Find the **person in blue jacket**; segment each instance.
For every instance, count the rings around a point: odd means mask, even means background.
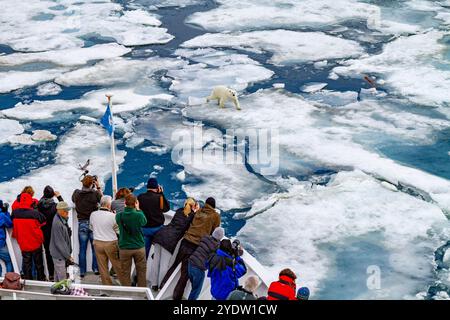
[[[12,228],[13,224],[8,210],[8,205],[4,204],[2,200],[0,200],[0,259],[5,263],[6,267],[6,272],[14,272],[13,267],[6,242],[6,228]],[[0,265],[0,275],[3,273]]]
[[[206,267],[208,268],[208,276],[211,280],[211,294],[214,300],[226,300],[229,294],[239,286],[239,278],[246,274],[247,268],[241,256],[243,251],[239,247],[238,242],[232,242],[228,239],[223,239],[220,244],[220,246],[217,250],[206,263]]]

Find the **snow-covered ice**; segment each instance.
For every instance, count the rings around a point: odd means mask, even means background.
[[[408,98],[417,103],[439,107],[448,103],[448,90],[450,87],[450,76],[448,70],[438,66],[443,62],[443,56],[447,50],[445,45],[439,41],[450,33],[442,31],[431,31],[421,34],[401,37],[392,41],[384,46],[383,51],[379,54],[359,59],[346,62],[344,66],[335,67],[333,70],[336,74],[354,77],[362,77],[362,74],[367,73],[380,74],[386,82],[386,85],[393,89],[395,93],[399,94]],[[444,108],[439,109],[448,115]]]
[[[279,65],[285,65],[302,62],[313,61],[321,61],[325,59],[334,59],[350,57],[357,57],[363,54],[364,50],[357,42],[336,37],[320,32],[302,32],[287,30],[272,30],[268,31],[259,31],[231,34],[205,34],[189,40],[182,44],[183,47],[191,48],[214,47],[229,47],[257,53],[268,52],[273,54],[269,62]]]
[[[324,297],[333,285],[339,285],[339,290],[343,297],[349,296],[355,299],[385,298],[392,299],[402,299],[411,294],[427,288],[426,284],[433,276],[433,253],[442,241],[440,237],[442,227],[449,228],[449,222],[438,207],[405,194],[391,191],[382,187],[378,181],[360,171],[339,172],[326,186],[308,187],[301,183],[294,184],[286,193],[275,195],[275,202],[257,215],[249,218],[237,236],[256,254],[259,261],[269,268],[274,278],[281,268],[290,267],[298,273],[298,284],[310,287],[314,297]],[[377,290],[369,290],[366,284],[368,277],[366,269],[372,265],[378,266],[381,271],[381,288]],[[358,244],[374,247],[374,249],[358,252]],[[261,206],[258,200],[254,206]],[[349,255],[345,255],[346,250],[350,250]]]
[[[37,87],[37,95],[40,96],[45,96],[58,95],[62,90],[62,88],[58,85],[54,83],[50,82],[51,83],[46,83],[41,85]]]
[[[0,43],[10,45],[14,50],[31,52],[83,47],[85,38],[92,36],[113,39],[118,43],[127,46],[141,45],[157,43],[166,43],[174,38],[165,29],[157,26],[161,24],[155,15],[141,10],[135,11],[125,11],[120,4],[109,1],[86,1],[66,0],[58,5],[53,1],[43,0],[45,1],[31,0],[26,2],[8,1],[3,1],[0,16]]]
[[[186,63],[177,59],[153,57],[145,60],[135,60],[124,58],[107,59],[97,63],[97,64],[65,73],[58,77],[54,80],[59,84],[66,86],[101,85],[106,86],[120,84],[130,84],[141,83],[145,81],[150,81],[155,72],[168,69],[173,70],[184,66]]]
[[[68,70],[64,68],[56,68],[54,69],[48,69],[41,71],[12,71],[0,72],[0,77],[2,80],[0,84],[0,93],[7,93],[15,90],[20,89],[25,87],[34,86],[40,83],[54,80],[58,76]]]
[[[301,91],[308,93],[312,93],[318,91],[319,91],[327,86],[327,83],[306,83],[301,89]]]
[[[57,139],[57,136],[51,133],[50,131],[46,130],[34,130],[32,135],[31,138],[33,141],[37,141],[41,142],[46,141],[53,141]]]
[[[356,142],[359,133],[367,131],[375,138],[380,139],[380,133],[409,137],[414,140],[418,136],[430,135],[440,128],[448,128],[450,122],[440,119],[434,119],[412,114],[406,112],[400,113],[374,101],[366,101],[351,104],[336,114],[333,112],[327,115],[328,108],[323,109],[308,102],[296,95],[281,92],[277,90],[261,90],[251,95],[241,97],[240,101],[243,111],[237,112],[231,109],[219,110],[215,108],[209,107],[208,112],[204,111],[205,107],[192,106],[187,108],[186,114],[196,119],[211,122],[227,129],[238,128],[279,128],[279,145],[303,160],[309,159],[315,163],[320,163],[325,166],[346,167],[355,168],[379,177],[396,185],[400,183],[413,186],[425,192],[445,210],[450,212],[450,181],[414,168],[402,165],[379,154],[367,146]],[[379,120],[379,113],[384,118],[389,118],[394,124]],[[417,131],[411,131],[415,126]]]
[[[353,0],[336,0],[331,2],[324,0],[298,1],[294,0],[218,0],[221,6],[216,9],[204,12],[199,12],[195,13],[187,19],[187,22],[201,26],[206,29],[212,31],[230,31],[269,28],[284,28],[306,26],[321,26],[329,24],[335,24],[341,21],[356,19],[366,19],[375,12],[377,12],[378,7],[373,5],[363,3]]]
[[[9,141],[9,138],[13,137],[13,136],[21,134],[24,132],[24,128],[18,121],[14,120],[0,118],[0,144],[3,144]]]
[[[262,195],[272,190],[272,186],[247,171],[242,155],[231,149],[225,149],[220,145],[223,141],[223,136],[221,132],[215,129],[204,128],[194,124],[183,122],[181,115],[168,112],[159,111],[140,116],[134,123],[135,134],[167,150],[171,151],[172,161],[184,167],[185,180],[183,188],[187,195],[195,198],[205,200],[208,196],[216,197],[217,207],[223,210],[228,210],[250,206],[255,195]],[[158,152],[160,147],[151,147],[142,149],[149,152]],[[248,188],[249,184],[253,188]]]
[[[76,110],[85,110],[99,114],[103,113],[106,107],[106,99],[105,94],[113,94],[113,107],[114,113],[129,112],[135,111],[144,108],[152,103],[152,101],[170,101],[174,96],[160,92],[156,92],[147,94],[133,91],[133,89],[127,89],[115,88],[113,89],[102,89],[86,93],[82,98],[73,100],[56,100],[34,101],[29,104],[18,103],[15,107],[0,111],[0,113],[11,118],[26,120],[38,120],[51,119],[58,113],[67,113]]]
[[[107,44],[100,44],[85,48],[73,48],[58,50],[54,50],[42,52],[24,53],[16,53],[0,56],[0,66],[15,66],[25,64],[41,62],[46,62],[61,66],[77,66],[86,64],[88,61],[112,58],[121,56],[128,53],[132,50],[116,43],[111,43]]]
[[[215,50],[212,56],[210,50],[200,51],[196,50],[191,52],[187,51],[177,51],[182,55],[204,63],[191,64],[187,65],[180,69],[170,70],[166,75],[173,79],[169,90],[175,91],[179,98],[189,101],[189,97],[198,98],[203,98],[207,97],[215,86],[220,85],[224,85],[239,91],[246,89],[250,83],[261,81],[271,78],[274,72],[262,66],[257,62],[243,55],[237,55],[230,52],[217,53]],[[205,63],[210,63],[209,67]]]

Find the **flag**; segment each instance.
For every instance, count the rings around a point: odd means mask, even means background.
[[[113,119],[109,103],[108,104],[105,113],[101,119],[101,123],[103,127],[107,130],[110,136],[113,135],[114,130],[114,126]]]

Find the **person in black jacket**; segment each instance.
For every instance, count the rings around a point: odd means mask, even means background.
[[[43,193],[43,197],[39,201],[37,207],[38,211],[45,215],[46,219],[46,224],[41,228],[43,232],[44,236],[44,242],[45,254],[47,265],[48,272],[50,281],[53,281],[54,275],[54,266],[52,257],[50,253],[50,247],[51,231],[54,218],[57,212],[56,206],[56,202],[54,201],[54,197],[57,197],[58,201],[63,202],[64,201],[59,192],[54,190],[51,186],[45,186]]]
[[[168,264],[171,256],[174,252],[177,245],[189,227],[193,219],[195,213],[199,208],[198,203],[192,198],[188,198],[185,202],[184,207],[177,210],[174,216],[169,224],[161,228],[155,235],[153,239],[154,250],[154,255],[152,265],[150,269],[150,280],[153,290],[157,291],[161,282],[162,278],[169,267]]]
[[[207,235],[202,238],[198,247],[194,252],[189,258],[188,263],[188,271],[189,279],[191,282],[192,288],[188,300],[197,300],[200,294],[202,289],[205,276],[206,267],[206,263],[210,257],[219,247],[220,242],[224,236],[224,229],[218,226],[213,232],[212,236]]]
[[[164,213],[170,210],[170,205],[163,193],[163,188],[157,182],[156,178],[149,178],[147,185],[147,192],[139,195],[138,198],[140,208],[144,213],[147,220],[147,224],[142,229],[145,239],[145,243],[146,257],[148,257],[154,235],[161,229],[165,221]]]
[[[91,242],[92,258],[92,268],[95,273],[99,275],[93,242],[93,234],[89,227],[90,214],[98,209],[101,198],[103,195],[101,188],[97,179],[87,174],[82,181],[82,189],[75,190],[72,196],[72,201],[75,205],[75,209],[77,213],[78,224],[79,254],[80,277],[84,277],[87,270],[86,261],[86,254],[88,243]]]

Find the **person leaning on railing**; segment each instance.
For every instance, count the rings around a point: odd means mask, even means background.
[[[193,198],[189,198],[184,202],[184,207],[177,210],[170,223],[164,226],[157,232],[153,238],[154,251],[154,255],[151,267],[150,280],[152,286],[152,290],[156,291],[159,289],[160,281],[164,275],[162,270],[166,271],[169,266],[169,261],[174,252],[179,241],[182,238],[189,227],[199,207],[198,203]]]

